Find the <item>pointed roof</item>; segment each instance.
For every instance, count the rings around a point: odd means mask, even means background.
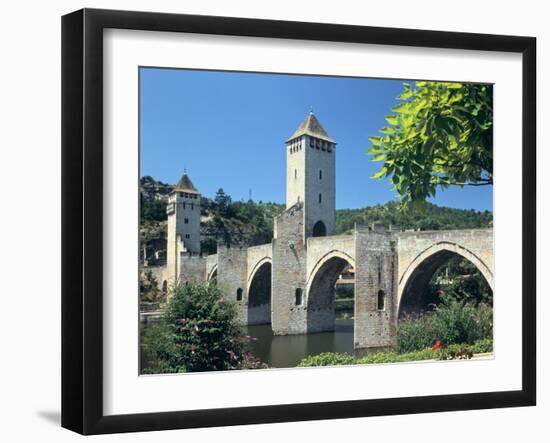
[[[199,194],[199,192],[195,187],[191,181],[186,173],[184,173],[184,174],[176,185],[173,191],[184,192]]]
[[[312,110],[291,137],[287,141],[287,142],[297,138],[303,135],[309,135],[313,137],[328,141],[332,143],[336,143],[323,128],[318,120]]]

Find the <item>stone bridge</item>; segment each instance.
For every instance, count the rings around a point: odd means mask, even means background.
[[[334,297],[335,282],[346,267],[351,265],[355,269],[354,340],[356,348],[391,346],[394,340],[397,321],[407,313],[422,311],[426,306],[427,285],[435,271],[452,257],[458,255],[468,260],[478,268],[493,289],[493,237],[491,229],[398,232],[379,227],[370,228],[357,226],[352,235],[317,237],[303,237],[299,221],[302,216],[299,205],[276,218],[276,235],[272,243],[251,247],[219,247],[217,254],[206,257],[182,257],[183,278],[193,277],[208,281],[215,279],[226,297],[235,301],[238,307],[240,323],[248,325],[270,324],[275,334],[301,334],[333,330],[335,322]]]

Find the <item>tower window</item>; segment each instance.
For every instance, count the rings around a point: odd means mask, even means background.
[[[195,209],[194,208],[194,203],[191,203],[191,210]]]
[[[185,238],[188,239],[190,238],[190,234],[185,234]]]
[[[242,299],[243,294],[243,290],[242,288],[238,288],[236,292],[236,299],[237,301],[241,301]]]
[[[186,204],[187,203],[183,202],[183,209],[186,209]]]
[[[331,153],[332,151],[332,144],[330,143],[328,143],[327,150],[328,153]]]
[[[319,178],[321,181],[323,177],[322,170],[319,170]]]
[[[322,195],[320,192],[318,195],[318,203],[321,204],[322,202]]]
[[[295,305],[297,306],[301,306],[303,302],[303,292],[301,288],[296,288],[295,293]]]
[[[297,179],[297,169],[295,169],[294,172],[294,179]]]
[[[379,290],[378,292],[377,303],[377,309],[381,311],[383,311],[385,308],[385,294],[383,290]]]
[[[188,224],[189,223],[189,219],[188,218],[184,218],[184,224]]]
[[[313,147],[314,147],[314,139],[312,138],[310,138],[310,146]]]

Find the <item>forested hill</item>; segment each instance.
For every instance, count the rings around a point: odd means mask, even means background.
[[[281,204],[258,201],[234,201],[221,188],[212,199],[205,197],[201,197],[201,232],[203,253],[214,253],[218,242],[248,245],[256,245],[270,242],[273,234],[273,217],[284,210],[285,206]],[[456,209],[427,204],[421,209],[401,211],[397,202],[391,201],[385,204],[367,207],[360,209],[346,209],[336,210],[336,234],[352,233],[354,223],[367,224],[378,223],[398,225],[403,229],[431,230],[484,228],[492,226],[493,212]],[[159,241],[166,238],[166,199],[173,186],[157,181],[148,176],[141,178],[140,186],[141,202],[141,224],[140,229],[142,240],[155,249]]]
[[[337,210],[336,219],[336,227],[337,233],[351,232],[355,223],[365,224],[380,223],[387,225],[398,225],[403,229],[431,230],[468,229],[492,227],[493,215],[491,211],[480,211],[459,209],[443,207],[428,203],[417,209],[401,210],[397,201],[390,201],[385,204],[381,204],[360,209],[345,209]]]

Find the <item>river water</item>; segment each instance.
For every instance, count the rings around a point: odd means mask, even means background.
[[[354,354],[353,342],[354,338],[354,319],[337,319],[335,323],[335,330],[330,332],[324,332],[312,334],[291,335],[279,336],[273,335],[270,325],[247,326],[247,334],[258,339],[251,342],[251,351],[258,359],[272,367],[278,368],[295,367],[303,358],[325,352],[334,352]]]
[[[246,326],[246,334],[256,339],[250,342],[251,351],[255,357],[273,368],[282,368],[295,367],[304,358],[326,352],[336,352],[354,355],[353,341],[354,337],[354,319],[335,319],[335,331],[307,334],[278,336],[272,334],[271,325]],[[150,362],[142,351],[140,357],[141,368],[147,368]],[[143,337],[147,325],[142,323],[141,336]]]

